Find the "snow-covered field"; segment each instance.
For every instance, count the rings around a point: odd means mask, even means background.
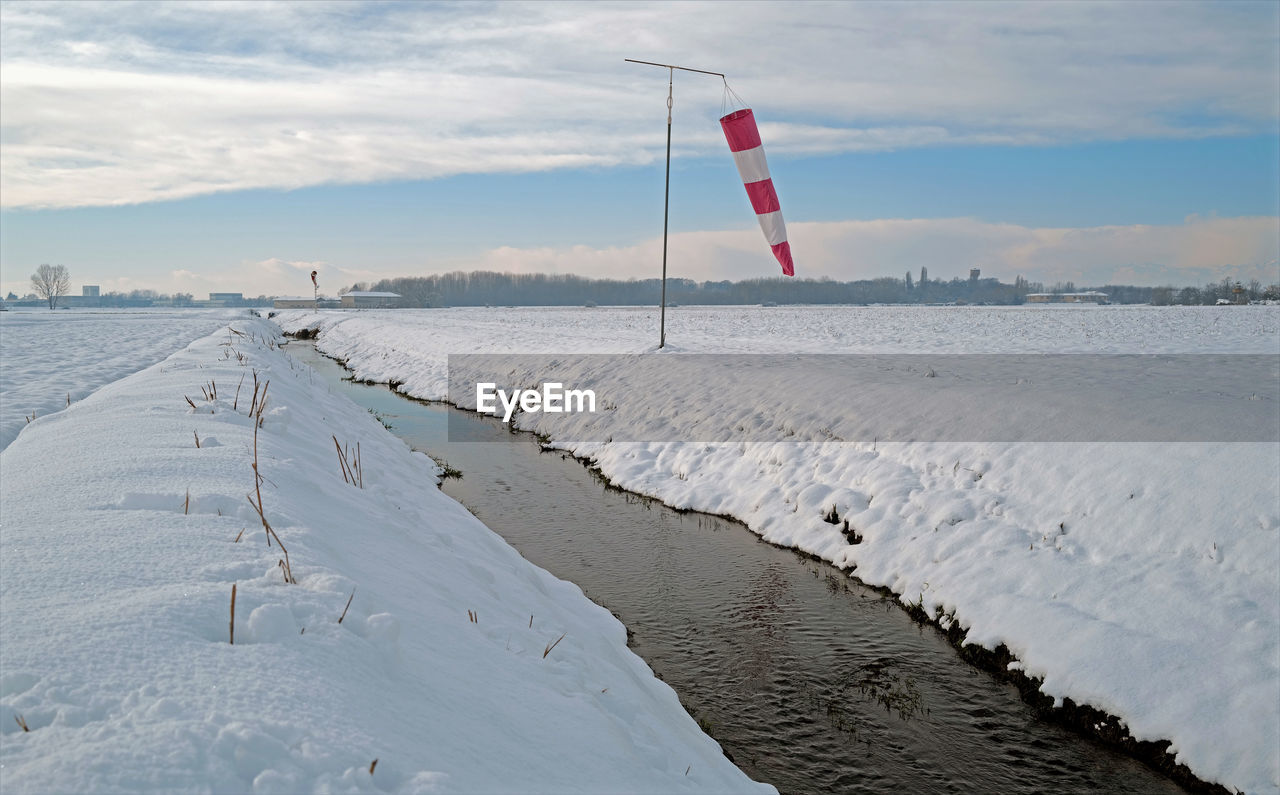
[[[57,311],[16,309],[0,313],[0,450],[9,445],[25,426],[27,416],[41,417],[66,407],[68,398],[75,402],[100,387],[154,363],[197,338],[209,334],[235,316],[243,316],[247,310],[61,310]]]
[[[769,423],[791,422],[795,440],[783,442],[689,443],[560,442],[593,461],[618,484],[674,505],[736,516],[768,540],[820,555],[966,629],[970,643],[1008,646],[1047,695],[1088,704],[1121,717],[1137,740],[1171,740],[1178,758],[1202,778],[1251,792],[1280,792],[1280,498],[1280,445],[1273,443],[835,443],[807,379],[761,396],[757,410]],[[668,350],[674,353],[1280,353],[1280,311],[1275,308],[1054,307],[680,308],[668,312]],[[447,389],[447,353],[638,353],[655,348],[657,312],[650,309],[493,309],[281,314],[276,320],[287,330],[319,327],[321,349],[345,360],[359,378],[395,382],[416,398],[443,399]],[[676,393],[649,395],[652,420],[717,411]],[[863,539],[856,545],[822,517],[833,507]],[[1276,385],[1264,381],[1258,393],[1228,399],[1263,400],[1276,411]],[[520,427],[547,432],[546,415],[521,414]],[[516,373],[512,385],[527,386],[530,373]],[[583,379],[609,375],[581,371]]]
[[[675,694],[626,648],[625,627],[574,586],[537,569],[437,488],[437,468],[272,345],[276,327],[245,318],[162,360],[26,427],[0,458],[0,792],[120,791],[317,792],[734,792],[773,791],[746,778],[684,712]],[[362,487],[345,482],[332,434],[360,460]],[[254,374],[269,385],[258,432],[250,415]],[[275,544],[246,495],[259,500]],[[285,555],[296,584],[286,583]]]

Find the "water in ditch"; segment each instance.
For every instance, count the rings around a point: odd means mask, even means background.
[[[501,423],[442,405],[411,401],[383,386],[342,381],[346,371],[304,342],[294,342],[288,352],[316,369],[334,389],[376,413],[404,442],[463,472],[460,479],[447,479],[442,487],[532,562],[575,584],[618,616],[628,628],[631,648],[673,687],[688,710],[750,777],[772,783],[783,793],[890,793],[1052,792],[1179,793],[1183,789],[1142,764],[1037,716],[1012,687],[965,663],[935,630],[914,624],[902,609],[833,567],[765,543],[739,523],[696,513],[684,513],[606,486],[577,460],[543,450],[527,433],[512,437]]]

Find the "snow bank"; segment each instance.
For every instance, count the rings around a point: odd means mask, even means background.
[[[1204,779],[1251,792],[1280,792],[1280,507],[1280,446],[1273,443],[925,443],[901,444],[826,443],[838,401],[813,391],[813,380],[800,380],[768,397],[758,409],[766,422],[791,424],[796,441],[772,443],[562,443],[593,462],[618,484],[680,507],[736,516],[767,540],[817,554],[967,630],[967,643],[1008,647],[1048,696],[1087,704],[1120,717],[1136,740],[1170,740],[1178,760]],[[1266,307],[1227,312],[1091,308],[1070,312],[1012,310],[789,310],[784,338],[766,310],[680,310],[669,319],[670,337],[683,351],[865,351],[868,339],[897,351],[1277,352],[1277,312]],[[628,310],[458,310],[414,312],[289,314],[279,319],[287,330],[319,326],[321,349],[345,360],[360,378],[395,382],[417,398],[442,399],[447,387],[444,355],[462,352],[636,352],[645,349],[643,316]],[[718,410],[715,401],[700,409],[683,394],[650,394],[637,422],[662,422]],[[545,432],[547,415],[524,414],[520,426]],[[609,373],[582,372],[583,379],[608,380]],[[840,519],[833,525],[823,520],[833,507]],[[512,377],[526,387],[530,373]]]
[[[140,310],[41,311],[10,310],[0,315],[0,450],[7,446],[27,424],[26,417],[36,414],[37,418],[65,408],[68,401],[77,401],[104,385],[149,366],[182,347],[224,325],[234,315],[245,315],[245,310]]]
[[[28,427],[0,456],[0,787],[5,793],[139,790],[292,792],[307,791],[593,792],[774,791],[743,776],[682,709],[675,694],[626,648],[625,627],[575,587],[533,566],[437,488],[436,467],[270,344],[276,329],[261,321],[240,321],[223,330]],[[280,546],[272,546],[245,494],[254,493],[254,431],[249,412],[255,372],[270,385],[256,448],[264,513],[286,548],[296,584],[285,584]],[[332,435],[360,455],[364,488],[344,482]],[[234,646],[229,643],[232,584],[236,587]]]

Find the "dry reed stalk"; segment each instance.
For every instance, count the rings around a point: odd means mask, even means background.
[[[236,537],[233,542],[234,543],[239,543],[240,540],[242,536],[245,531],[244,527]]]
[[[363,488],[363,475],[361,449],[359,441],[353,457],[349,446],[344,449],[337,439],[336,435],[332,435],[344,479],[344,482]]]
[[[249,412],[250,416],[254,416],[258,397],[259,387],[258,376],[256,369],[252,371],[254,385],[254,389]]]
[[[346,615],[350,605],[354,597],[355,589],[353,586],[353,590],[339,619],[338,618],[338,623],[341,624]]]
[[[242,374],[241,378],[238,384],[233,403],[233,411],[237,410],[238,406],[238,398],[244,379],[244,374]]]
[[[265,528],[269,528],[262,509],[262,500],[260,490],[260,485],[262,478],[259,471],[258,462],[258,427],[255,422],[254,429],[254,459],[252,465],[255,483],[255,490],[257,497],[257,503],[255,507],[262,521]],[[268,529],[268,534],[267,541],[270,548],[270,535]]]
[[[188,402],[192,409],[196,409],[196,406],[192,400],[188,397],[184,395],[184,399]]]
[[[369,767],[369,771],[370,775],[373,775],[374,771],[379,760],[376,757],[371,763]]]
[[[563,634],[553,642],[548,644],[544,651],[543,658],[544,659],[548,656],[550,652],[554,649],[567,633],[567,632]]]
[[[186,497],[184,503],[184,515],[189,515],[190,502],[190,498],[189,487],[186,492]]]
[[[193,434],[195,438],[195,445],[198,450],[201,447],[200,442],[198,435],[198,432],[193,430]]]
[[[15,720],[22,730],[24,732],[29,732],[30,730],[23,716],[19,714],[15,714]]]
[[[252,466],[255,477],[255,490],[258,502],[254,503],[253,495],[247,495],[247,499],[255,509],[263,525],[269,548],[273,537],[285,556],[284,560],[279,562],[283,570],[286,582],[296,585],[296,581],[291,572],[291,564],[287,550],[265,517],[260,490],[260,484],[262,479],[258,466],[257,440],[259,424],[255,424],[254,433],[254,459]]]
[[[340,465],[345,484],[350,482],[348,467],[345,456],[340,444],[336,438],[336,434],[332,436]]]
[[[283,570],[286,582],[290,584],[298,584],[291,572],[291,566],[287,550],[274,530],[268,525],[267,530],[280,547],[285,557],[282,561],[277,561]]]
[[[261,510],[253,503],[251,495],[249,501],[257,511],[263,523],[265,533],[266,533],[269,548],[273,537],[285,556],[283,560],[278,560],[278,565],[283,571],[283,575],[286,582],[290,584],[296,584],[296,580],[291,573],[291,565],[287,549],[283,544],[278,536],[266,520]]]
[[[236,599],[237,586],[234,582],[231,590],[230,613],[230,622],[229,626],[230,636],[229,643],[234,646],[235,603]]]
[[[66,398],[66,404],[69,408],[69,406],[71,402],[70,398],[69,393],[67,393]]]
[[[262,427],[264,420],[264,414],[267,404],[267,393],[271,382],[267,380],[263,387],[261,396],[257,402],[256,413],[256,427]]]
[[[254,502],[253,494],[247,494],[246,498],[254,508],[263,523],[264,529],[264,533],[269,549],[271,546],[271,532],[259,505]]]
[[[534,616],[531,614],[528,627],[531,628],[532,626]]]

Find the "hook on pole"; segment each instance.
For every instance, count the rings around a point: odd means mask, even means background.
[[[667,121],[669,126],[672,121],[673,93],[673,77],[674,69],[669,69],[669,91],[666,103],[668,111]]]

